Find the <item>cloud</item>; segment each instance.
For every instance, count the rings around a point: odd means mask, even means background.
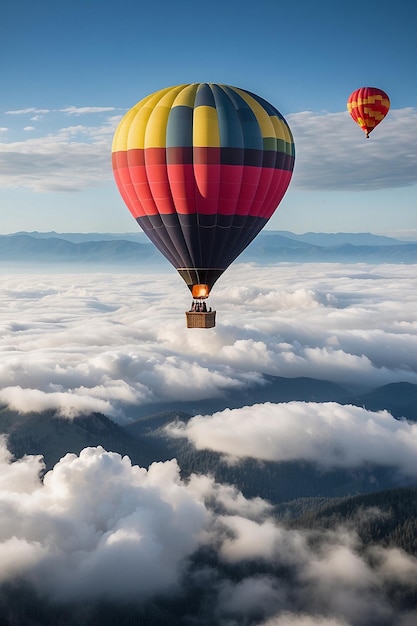
[[[267,620],[258,622],[266,626],[289,626],[293,624],[336,626],[351,624],[392,623],[393,611],[385,591],[385,562],[397,558],[397,549],[365,547],[353,530],[342,527],[331,531],[321,531],[314,539],[310,532],[283,528],[272,521],[250,522],[239,517],[218,519],[217,524],[225,526],[228,532],[222,534],[223,540],[220,549],[221,558],[230,563],[249,562],[268,562],[271,568],[257,577],[258,584],[263,581],[264,587],[259,596],[266,598],[265,589],[269,586],[278,590],[266,605],[273,615]],[[415,568],[417,561],[400,551],[399,559],[406,563],[405,568],[411,576],[407,580],[413,590],[416,586]],[[399,585],[404,572],[401,566],[399,572],[395,566],[390,571]],[[396,623],[402,623],[401,610],[394,611]],[[269,576],[273,572],[282,572],[278,578]],[[278,610],[273,608],[272,599],[280,606]],[[250,608],[243,603],[242,613]],[[233,590],[228,596],[233,603]],[[381,550],[383,557],[377,556]]]
[[[50,113],[52,111],[49,109],[40,109],[32,107],[27,108],[15,110],[4,111],[6,115],[24,115],[31,114],[29,115],[38,114],[42,115]]]
[[[219,594],[217,614],[222,616],[226,623],[228,618],[232,620],[238,616],[243,620],[252,620],[261,613],[259,606],[263,607],[262,613],[270,614],[280,607],[286,598],[286,593],[272,576],[249,576],[243,580],[238,582],[224,581]]]
[[[365,546],[355,533],[354,526],[312,532],[286,528],[274,519],[270,505],[260,499],[248,500],[233,487],[214,482],[210,477],[194,475],[184,482],[175,460],[153,464],[147,469],[132,465],[129,458],[97,448],[86,448],[79,455],[67,454],[41,480],[42,458],[29,456],[13,461],[3,437],[0,441],[0,585],[30,585],[42,601],[43,615],[52,601],[54,614],[59,606],[83,603],[85,624],[90,610],[105,596],[108,608],[113,601],[123,611],[121,601],[130,601],[129,606],[146,606],[147,600],[173,602],[172,610],[178,612],[186,605],[186,620],[197,619],[224,626],[249,620],[259,626],[345,626],[349,624],[396,623],[405,626],[411,614],[397,607],[389,594],[391,584],[416,592],[417,559],[396,548]],[[0,595],[1,609],[7,608],[7,593]],[[23,591],[18,600],[24,604],[25,596]]]
[[[278,462],[303,460],[316,463],[325,468],[346,468],[359,467],[368,463],[393,467],[408,476],[417,477],[417,425],[395,419],[386,411],[374,412],[350,405],[344,406],[333,402],[319,403],[290,402],[279,404],[269,403],[231,410],[227,409],[214,415],[193,417],[187,423],[177,422],[170,424],[165,431],[173,437],[186,437],[198,449],[209,449],[234,458],[250,457],[261,460]]]
[[[199,544],[199,536],[206,524],[207,512],[203,504],[180,480],[176,461],[153,465],[147,470],[131,465],[129,459],[99,448],[90,448],[81,452],[80,456],[67,455],[36,485],[23,498],[21,489],[16,490],[15,466],[27,464],[31,470],[37,469],[29,457],[19,462],[3,464],[9,480],[0,496],[3,514],[0,524],[0,581],[4,582],[14,576],[25,575],[37,589],[61,600],[99,596],[104,593],[117,597],[155,594],[175,587],[179,578],[179,565]],[[14,561],[12,555],[19,555]]]
[[[93,114],[99,113],[116,111],[118,109],[115,107],[96,107],[98,106],[82,107],[69,106],[61,109],[59,111],[70,115],[74,115]]]
[[[275,617],[262,623],[263,624],[258,626],[350,626],[343,618],[342,620],[333,617],[317,616],[312,616],[300,614],[286,613],[278,617]]]
[[[417,140],[417,111],[412,108],[390,110],[388,115],[366,140],[364,134],[354,123],[347,111],[342,113],[314,113],[307,111],[286,116],[293,133],[296,147],[296,164],[291,188],[305,190],[352,191],[372,190],[404,187],[417,184],[417,153],[414,147]]]
[[[38,129],[39,137],[0,143],[0,183],[3,188],[24,188],[36,192],[75,192],[90,188],[102,187],[112,178],[110,153],[112,138],[120,116],[107,116],[104,121],[99,117],[95,119],[96,125],[61,126],[53,125],[57,129],[44,135],[41,125]],[[65,111],[68,115],[97,114],[116,110],[112,107],[86,107],[82,108],[68,107]],[[41,121],[40,115],[53,112],[46,110],[26,109],[7,113],[12,114],[36,114],[31,119],[35,121]]]
[[[22,109],[5,111],[5,114],[10,115],[44,115],[59,112],[71,115],[79,115],[91,113],[105,113],[117,110],[117,107],[107,106],[92,106],[84,107],[69,106],[59,109],[40,109],[32,107]]]
[[[107,129],[107,139],[103,139],[103,130],[83,127],[67,127],[54,135],[7,144],[0,144],[1,185],[8,188],[23,187],[37,192],[54,191],[74,191],[99,186],[108,181],[111,170],[108,158],[110,137],[113,129]],[[78,138],[84,134],[84,142]]]
[[[97,411],[112,416],[113,412],[111,402],[98,398],[94,391],[88,396],[81,390],[74,390],[74,392],[58,391],[46,393],[40,390],[34,389],[23,389],[17,385],[13,387],[7,387],[0,390],[0,403],[6,405],[12,410],[22,413],[28,413],[32,412],[39,413],[46,412],[50,410],[56,411],[58,415],[71,418],[79,415],[92,413]]]

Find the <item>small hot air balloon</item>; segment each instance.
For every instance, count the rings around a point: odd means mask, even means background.
[[[116,184],[129,210],[148,237],[177,270],[188,286],[198,306],[187,312],[188,327],[211,327],[215,325],[214,312],[206,312],[205,300],[219,277],[249,244],[269,220],[286,192],[292,176],[295,155],[293,138],[289,126],[277,109],[260,97],[243,89],[222,84],[194,83],[165,88],[144,98],[125,114],[115,132],[112,149],[112,162]]]
[[[348,99],[347,104],[347,108],[352,118],[360,127],[364,131],[367,139],[374,128],[384,119],[388,112],[390,107],[390,101],[388,96],[383,90],[372,87],[362,87],[351,94]]]

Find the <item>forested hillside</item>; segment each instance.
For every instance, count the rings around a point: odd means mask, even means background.
[[[417,487],[392,489],[374,493],[363,494],[341,499],[302,499],[289,504],[278,507],[278,517],[282,520],[287,520],[288,527],[310,529],[336,529],[342,525],[355,530],[363,544],[369,545],[376,544],[386,547],[398,547],[410,554],[417,555]]]

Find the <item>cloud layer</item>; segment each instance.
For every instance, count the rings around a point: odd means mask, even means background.
[[[186,289],[175,272],[164,274],[9,274],[4,270],[0,279],[0,351],[0,402],[20,411],[54,409],[69,417],[83,412],[100,411],[118,420],[134,418],[134,406],[221,397],[229,390],[246,390],[263,384],[265,375],[315,378],[332,381],[347,387],[371,389],[391,382],[403,381],[417,384],[417,339],[415,278],[413,266],[285,265],[267,268],[238,264],[216,286],[211,303],[217,310],[218,325],[212,330],[186,330],[184,312],[190,305]]]
[[[216,286],[212,303],[218,311],[218,326],[211,330],[186,330],[184,312],[189,306],[188,292],[174,272],[155,274],[2,273],[0,280],[0,403],[20,411],[56,409],[64,418],[98,409],[122,423],[135,417],[135,407],[155,402],[220,397],[229,389],[244,390],[263,384],[265,375],[312,377],[367,388],[395,381],[417,382],[414,266],[281,265],[267,268],[238,264]],[[176,460],[140,468],[114,452],[92,447],[66,456],[41,480],[43,459],[31,455],[14,462],[3,439],[0,444],[0,585],[30,584],[46,602],[69,603],[82,600],[91,606],[105,596],[114,601],[141,603],[158,598],[199,598],[209,623],[228,626],[244,623],[253,626],[368,626],[375,624],[411,626],[416,612],[397,605],[390,590],[399,586],[416,593],[417,560],[399,550],[362,545],[353,525],[317,534],[287,528],[276,520],[271,505],[259,498],[250,501],[231,485],[220,485],[204,474],[183,481]],[[373,413],[356,406],[294,402],[285,404],[264,404],[192,419],[187,425],[173,425],[171,433],[236,458],[247,456],[260,459],[305,459],[329,467],[356,467],[366,462],[386,465],[415,479],[417,432],[411,424],[394,420],[387,412]]]

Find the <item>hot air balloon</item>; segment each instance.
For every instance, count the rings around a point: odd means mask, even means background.
[[[347,104],[347,108],[352,118],[360,127],[364,131],[367,139],[374,128],[384,119],[388,112],[390,107],[390,101],[388,95],[380,89],[372,87],[362,87],[351,94],[348,99]]]
[[[148,237],[177,270],[189,288],[197,306],[187,313],[187,327],[214,327],[216,312],[206,311],[205,301],[216,281],[249,244],[269,220],[285,194],[292,176],[295,154],[293,138],[289,126],[277,109],[260,97],[246,90],[222,84],[194,83],[169,87],[148,95],[129,110],[116,128],[112,148],[112,165],[117,186],[129,210]]]

